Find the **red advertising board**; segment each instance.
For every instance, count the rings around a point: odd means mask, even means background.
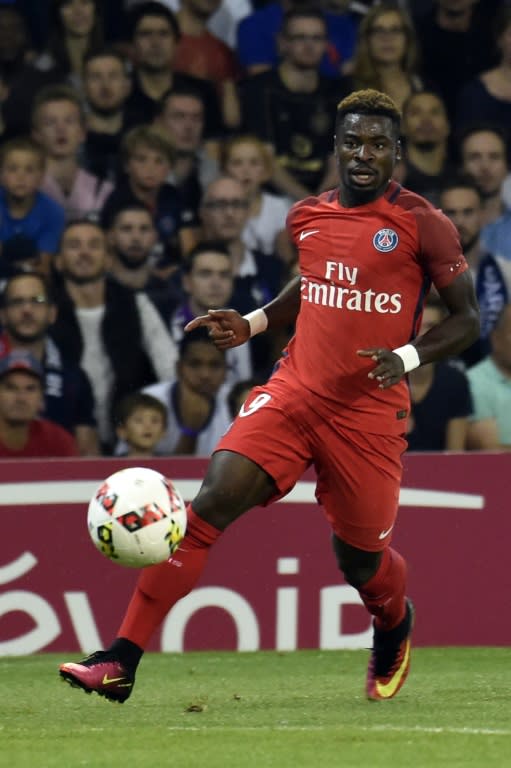
[[[355,591],[343,582],[331,552],[328,527],[314,501],[314,476],[307,475],[286,499],[265,509],[256,508],[232,525],[216,544],[197,588],[171,611],[150,646],[152,650],[342,648],[369,647],[371,639],[370,620]],[[138,573],[107,561],[90,543],[86,526],[86,506],[93,491],[105,477],[129,462],[120,459],[52,461],[0,462],[0,514],[2,522],[0,557],[0,655],[16,655],[41,651],[86,652],[108,644],[114,636]],[[511,643],[510,576],[507,571],[510,533],[511,454],[471,454],[412,454],[406,457],[399,519],[392,544],[404,554],[409,564],[409,592],[417,607],[416,645],[507,645]],[[147,464],[173,478],[187,500],[195,494],[207,463],[201,459],[156,459]]]

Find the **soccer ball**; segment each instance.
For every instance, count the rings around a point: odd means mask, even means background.
[[[94,544],[100,552],[112,561],[128,567],[140,568],[165,561],[175,552],[186,531],[186,509],[182,496],[172,481],[160,473],[148,468],[135,467],[122,470],[111,475],[100,485],[90,501],[87,518],[88,530]]]

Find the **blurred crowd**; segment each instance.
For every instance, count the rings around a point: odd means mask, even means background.
[[[511,448],[511,1],[497,0],[413,0],[397,2],[209,0],[0,0],[0,457],[209,455],[253,386],[265,380],[294,330],[257,336],[244,346],[221,353],[202,329],[184,334],[186,322],[212,308],[232,307],[244,314],[272,299],[297,270],[296,253],[284,226],[292,202],[337,185],[337,173],[332,152],[337,103],[352,90],[373,87],[390,94],[402,111],[403,158],[396,169],[396,180],[441,208],[456,226],[474,281],[481,310],[481,337],[461,358],[419,368],[410,375],[412,407],[407,429],[411,451]],[[444,308],[433,294],[424,313],[422,332],[441,320]]]

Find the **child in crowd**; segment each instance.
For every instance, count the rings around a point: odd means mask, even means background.
[[[100,179],[79,166],[79,153],[85,138],[85,117],[79,96],[67,85],[53,85],[42,88],[35,100],[32,116],[32,135],[46,153],[47,159],[46,171],[41,189],[64,208],[68,220],[89,217],[97,217],[105,201],[112,191],[113,185],[108,181]]]
[[[184,222],[182,214],[182,203],[177,188],[165,182],[175,162],[175,153],[173,147],[159,131],[149,126],[141,125],[132,129],[124,136],[121,146],[123,169],[127,178],[124,182],[118,184],[104,206],[102,217],[102,223],[105,228],[109,229],[117,212],[128,204],[141,203],[152,213],[154,222],[165,251],[163,265],[179,263],[182,254],[187,252],[196,243],[197,233],[195,222]]]
[[[292,201],[263,190],[263,185],[269,181],[272,175],[273,158],[270,148],[255,136],[243,135],[231,139],[224,143],[221,150],[221,165],[223,171],[239,181],[246,191],[249,201],[249,217],[242,236],[247,247],[268,255],[278,255],[287,263],[294,261],[296,257],[285,228],[286,217]]]
[[[63,208],[39,189],[44,172],[45,164],[44,156],[39,146],[29,138],[15,138],[5,143],[0,152],[0,243],[22,236],[33,241],[40,255],[40,266],[43,271],[49,272],[52,256],[57,252],[61,235],[65,224],[65,216]]]
[[[158,399],[143,392],[135,392],[126,396],[120,403],[118,408],[116,432],[118,438],[124,442],[124,455],[131,457],[155,456],[155,448],[166,432],[168,417],[166,406]]]

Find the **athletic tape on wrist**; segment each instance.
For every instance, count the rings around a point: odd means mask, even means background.
[[[420,365],[420,359],[416,348],[412,344],[408,344],[392,350],[393,353],[397,355],[402,359],[404,366],[404,372],[407,373],[419,367]]]
[[[259,308],[245,315],[244,314],[244,318],[249,322],[250,330],[250,338],[266,330],[268,323],[268,318],[263,308]]]

